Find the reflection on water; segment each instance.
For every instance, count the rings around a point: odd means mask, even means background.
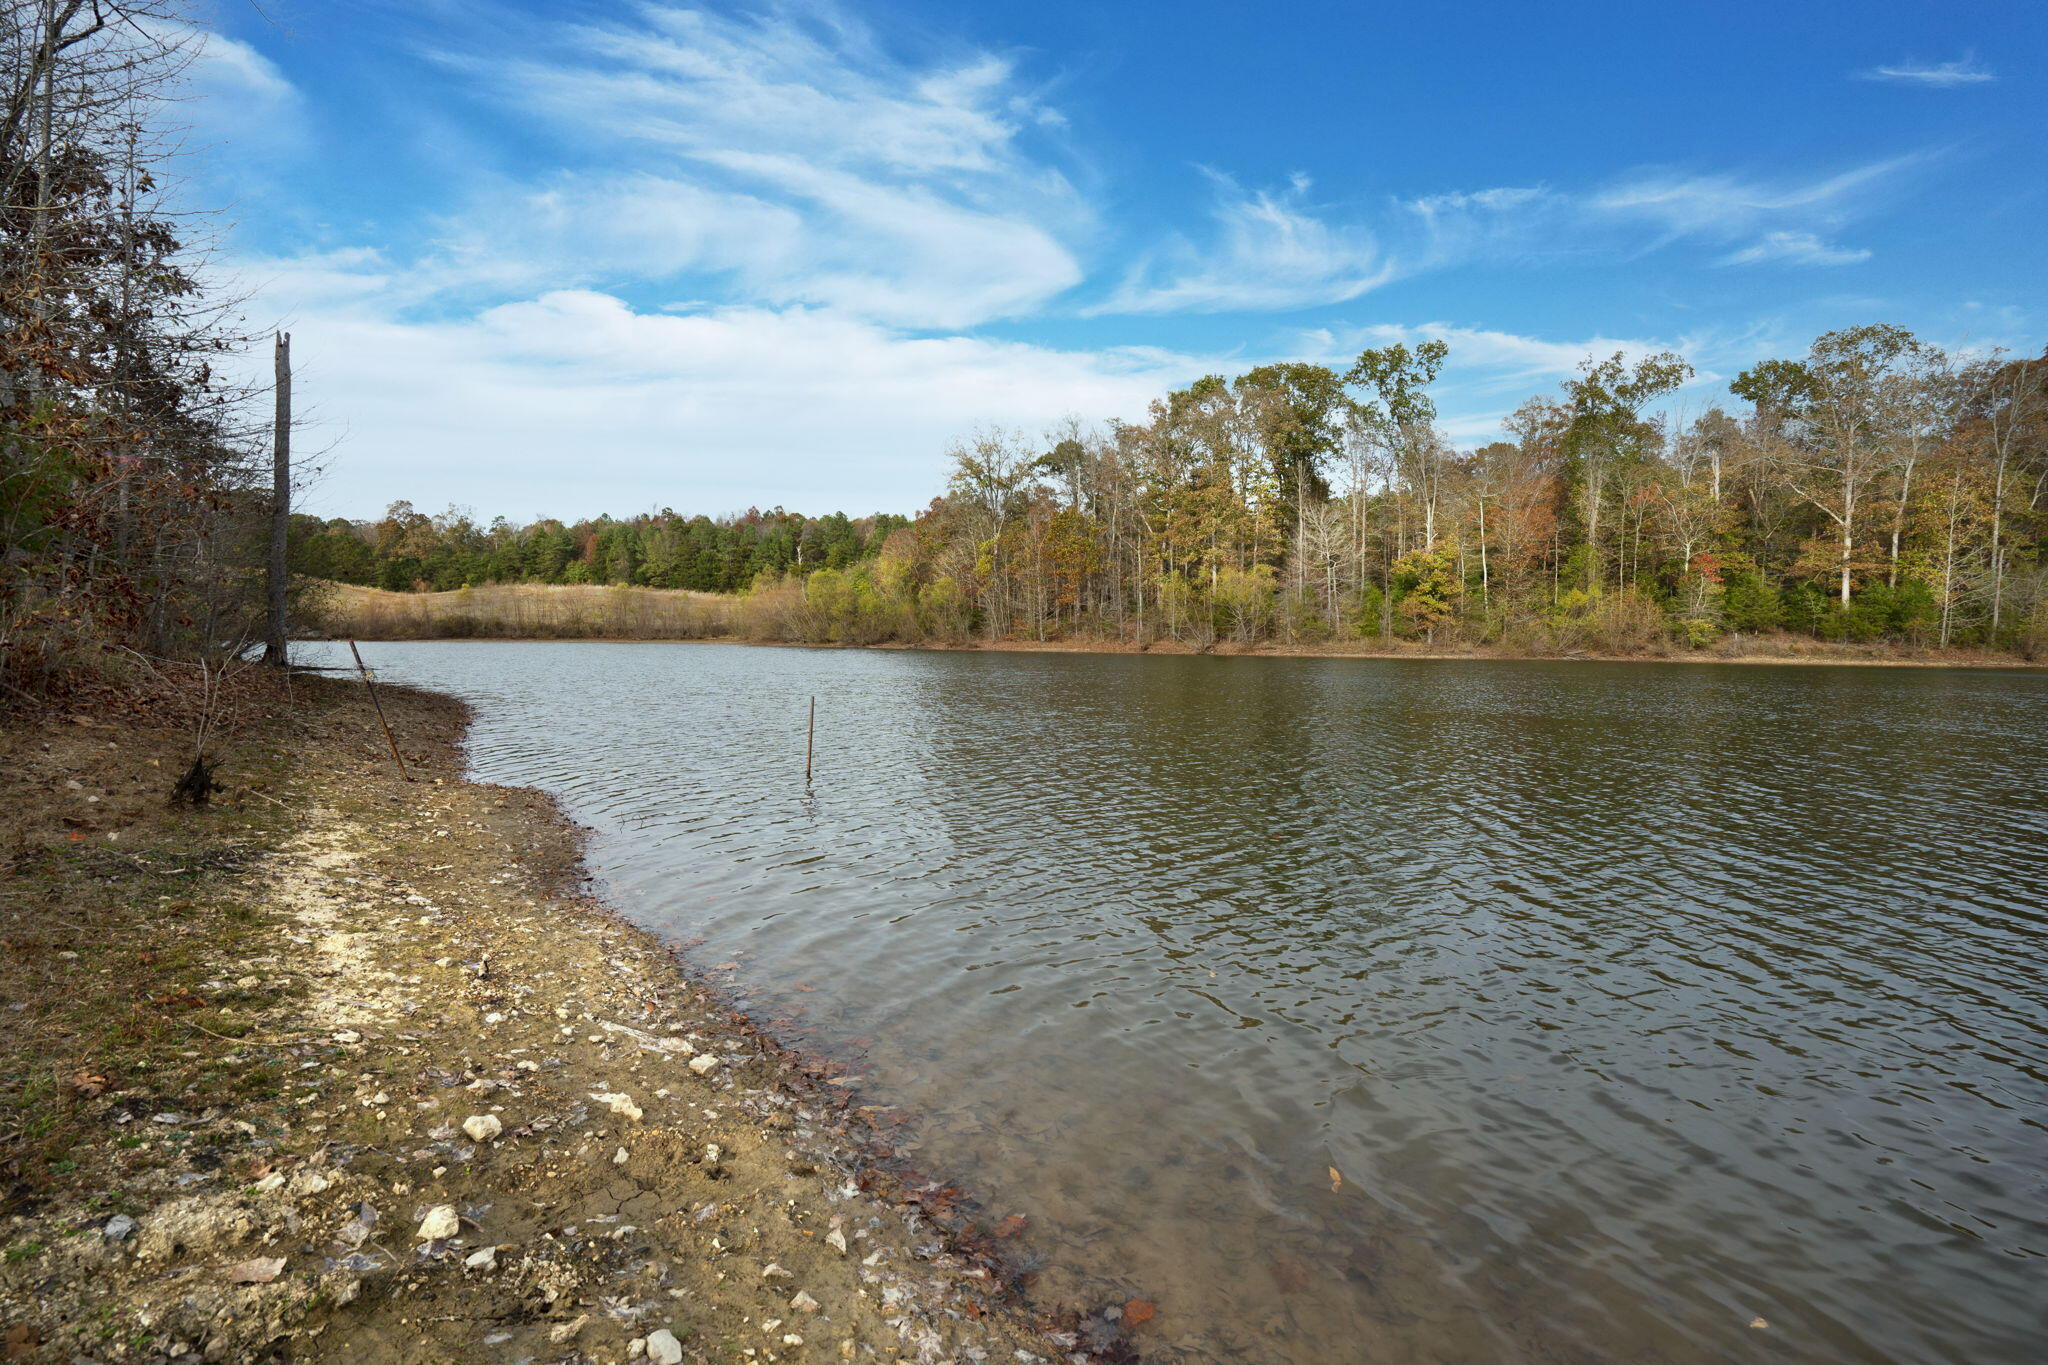
[[[907,1148],[1005,1213],[1028,1213],[1048,1298],[1155,1298],[1148,1357],[1257,1361],[2033,1359],[2048,1329],[2048,1132],[2048,676],[1957,671],[834,652],[687,645],[421,643],[369,648],[386,677],[449,689],[479,703],[472,758],[484,779],[546,786],[599,832],[592,860],[625,910],[730,971],[757,1014],[795,1019],[808,1044],[868,1062],[862,1094],[915,1115]],[[804,705],[819,696],[817,787],[802,791]]]

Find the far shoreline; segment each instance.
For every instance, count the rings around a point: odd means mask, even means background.
[[[294,643],[337,643],[352,637],[359,644],[404,643],[512,643],[695,644],[847,651],[1030,654],[1104,654],[1184,657],[1360,660],[1781,666],[1975,670],[2048,674],[2048,662],[2003,656],[1889,657],[1845,653],[1753,654],[1723,655],[1706,652],[1640,653],[1589,651],[1560,654],[1489,650],[1360,650],[1318,646],[1221,646],[1204,649],[1169,640],[1143,645],[1114,641],[998,641],[957,644],[889,641],[866,644],[826,641],[757,640],[731,636],[537,635],[452,634],[371,636],[326,635],[301,637]]]

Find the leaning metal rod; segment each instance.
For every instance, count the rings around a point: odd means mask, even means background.
[[[350,639],[348,644],[365,684],[390,748],[393,757],[404,780],[410,782],[414,780],[407,771],[377,694],[373,678],[365,666],[355,641]]]

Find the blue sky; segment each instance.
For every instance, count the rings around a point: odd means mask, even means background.
[[[648,510],[915,510],[940,488],[948,443],[987,423],[1036,432],[1063,416],[1135,419],[1168,386],[1285,357],[1343,363],[1363,346],[1442,335],[1452,348],[1439,406],[1454,440],[1481,442],[1525,395],[1550,390],[1587,353],[1676,348],[1702,372],[1682,406],[1720,401],[1735,371],[1838,325],[1893,320],[1952,347],[2041,345],[2048,8],[2010,3],[1282,5],[522,4],[483,0],[282,0],[263,9],[218,0],[192,79],[189,194],[230,206],[217,268],[248,294],[251,323],[289,326],[324,471],[307,504],[324,514],[371,515],[395,498],[518,518]]]

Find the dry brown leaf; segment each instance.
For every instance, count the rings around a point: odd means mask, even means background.
[[[1339,1191],[1342,1185],[1342,1176],[1336,1167],[1332,1166],[1328,1168],[1331,1192],[1335,1193]]]
[[[1134,1299],[1125,1304],[1123,1318],[1127,1325],[1134,1326],[1142,1324],[1156,1315],[1157,1308],[1155,1303],[1140,1299]]]

